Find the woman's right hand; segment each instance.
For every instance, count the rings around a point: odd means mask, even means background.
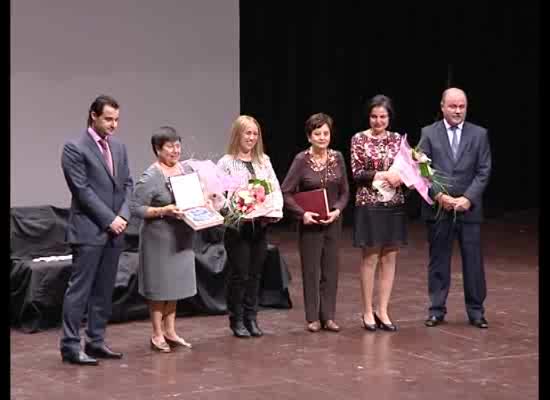
[[[317,217],[320,215],[317,213],[306,211],[303,215],[303,219],[302,217],[303,223],[304,225],[319,224],[319,222],[313,217]]]
[[[380,171],[380,172],[375,173],[374,180],[383,180],[387,182],[391,186],[395,188],[396,187],[400,186],[402,183],[401,178],[400,180],[399,175],[392,171]]]

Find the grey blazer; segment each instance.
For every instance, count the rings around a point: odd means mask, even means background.
[[[72,197],[66,236],[66,240],[72,244],[98,245],[105,245],[112,236],[107,229],[117,215],[129,221],[130,217],[128,202],[133,190],[133,183],[129,169],[126,147],[114,137],[108,138],[114,166],[114,176],[111,175],[101,152],[89,133],[86,131],[77,139],[69,141],[64,145],[61,159],[62,169]],[[114,236],[113,246],[123,246],[123,235]]]
[[[483,220],[482,196],[489,181],[491,169],[491,153],[487,129],[468,122],[464,122],[456,162],[453,158],[452,152],[445,126],[442,120],[423,128],[421,132],[420,147],[432,161],[432,167],[442,173],[448,180],[450,184],[448,191],[451,196],[463,196],[469,199],[472,205],[468,211],[461,213],[460,217],[463,222],[478,223]],[[422,201],[422,215],[425,220],[434,220],[438,209]],[[438,194],[439,190],[431,188],[429,194],[433,198]],[[443,213],[447,216],[452,213]]]

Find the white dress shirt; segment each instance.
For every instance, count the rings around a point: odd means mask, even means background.
[[[451,128],[451,126],[444,118],[443,121],[446,128],[447,133],[450,146],[452,147],[453,131],[449,128]],[[462,129],[463,129],[464,121],[457,125],[456,131],[458,144],[460,144]]]

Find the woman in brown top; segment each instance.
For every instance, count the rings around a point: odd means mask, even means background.
[[[302,270],[305,311],[308,331],[317,332],[322,328],[336,332],[341,328],[334,322],[338,275],[338,242],[341,232],[341,214],[349,199],[349,189],[344,159],[341,153],[329,148],[333,124],[332,118],[326,114],[320,113],[311,116],[305,123],[306,134],[311,147],[297,154],[294,159],[281,188],[283,193],[285,206],[299,222],[299,242]],[[326,220],[317,220],[318,214],[302,209],[295,201],[293,195],[298,192],[314,190],[321,188],[326,188],[330,212]]]
[[[394,280],[396,259],[400,245],[406,244],[407,238],[406,213],[404,207],[404,196],[400,179],[395,173],[388,170],[400,148],[401,137],[398,133],[387,130],[393,110],[390,99],[383,95],[377,95],[367,104],[366,113],[369,121],[370,129],[354,134],[351,143],[351,161],[353,178],[357,185],[354,219],[353,246],[362,248],[362,258],[360,270],[363,302],[362,324],[365,329],[373,332],[378,328],[389,331],[396,331],[396,327],[390,320],[387,310]],[[380,261],[379,302],[378,314],[374,313],[372,301],[376,268]],[[380,191],[375,188],[380,184],[385,190]],[[389,190],[390,196],[382,195]]]

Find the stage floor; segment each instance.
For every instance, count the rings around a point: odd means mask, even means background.
[[[410,244],[400,253],[391,304],[390,314],[400,330],[394,333],[365,331],[360,324],[360,285],[358,277],[359,251],[351,247],[351,229],[346,227],[341,243],[342,249],[336,321],[343,327],[340,333],[321,332],[315,334],[305,331],[301,276],[295,234],[279,228],[271,234],[270,242],[279,245],[292,273],[291,292],[294,308],[290,310],[263,309],[258,319],[266,335],[257,339],[237,339],[230,334],[226,316],[202,316],[177,319],[180,334],[193,344],[193,349],[179,349],[169,354],[155,353],[149,347],[150,328],[148,320],[109,325],[108,342],[112,348],[126,354],[122,360],[104,361],[97,367],[79,367],[61,363],[58,347],[59,329],[29,335],[11,330],[11,399],[23,400],[74,399],[84,400],[191,399],[196,400],[301,399],[329,400],[352,399],[476,399],[515,400],[539,399],[538,226],[536,213],[524,213],[486,222],[483,229],[488,295],[485,305],[490,328],[483,331],[468,325],[464,306],[458,246],[453,259],[453,279],[448,304],[447,323],[434,328],[426,328],[422,323],[427,316],[427,247],[425,230],[422,222],[410,222]]]

